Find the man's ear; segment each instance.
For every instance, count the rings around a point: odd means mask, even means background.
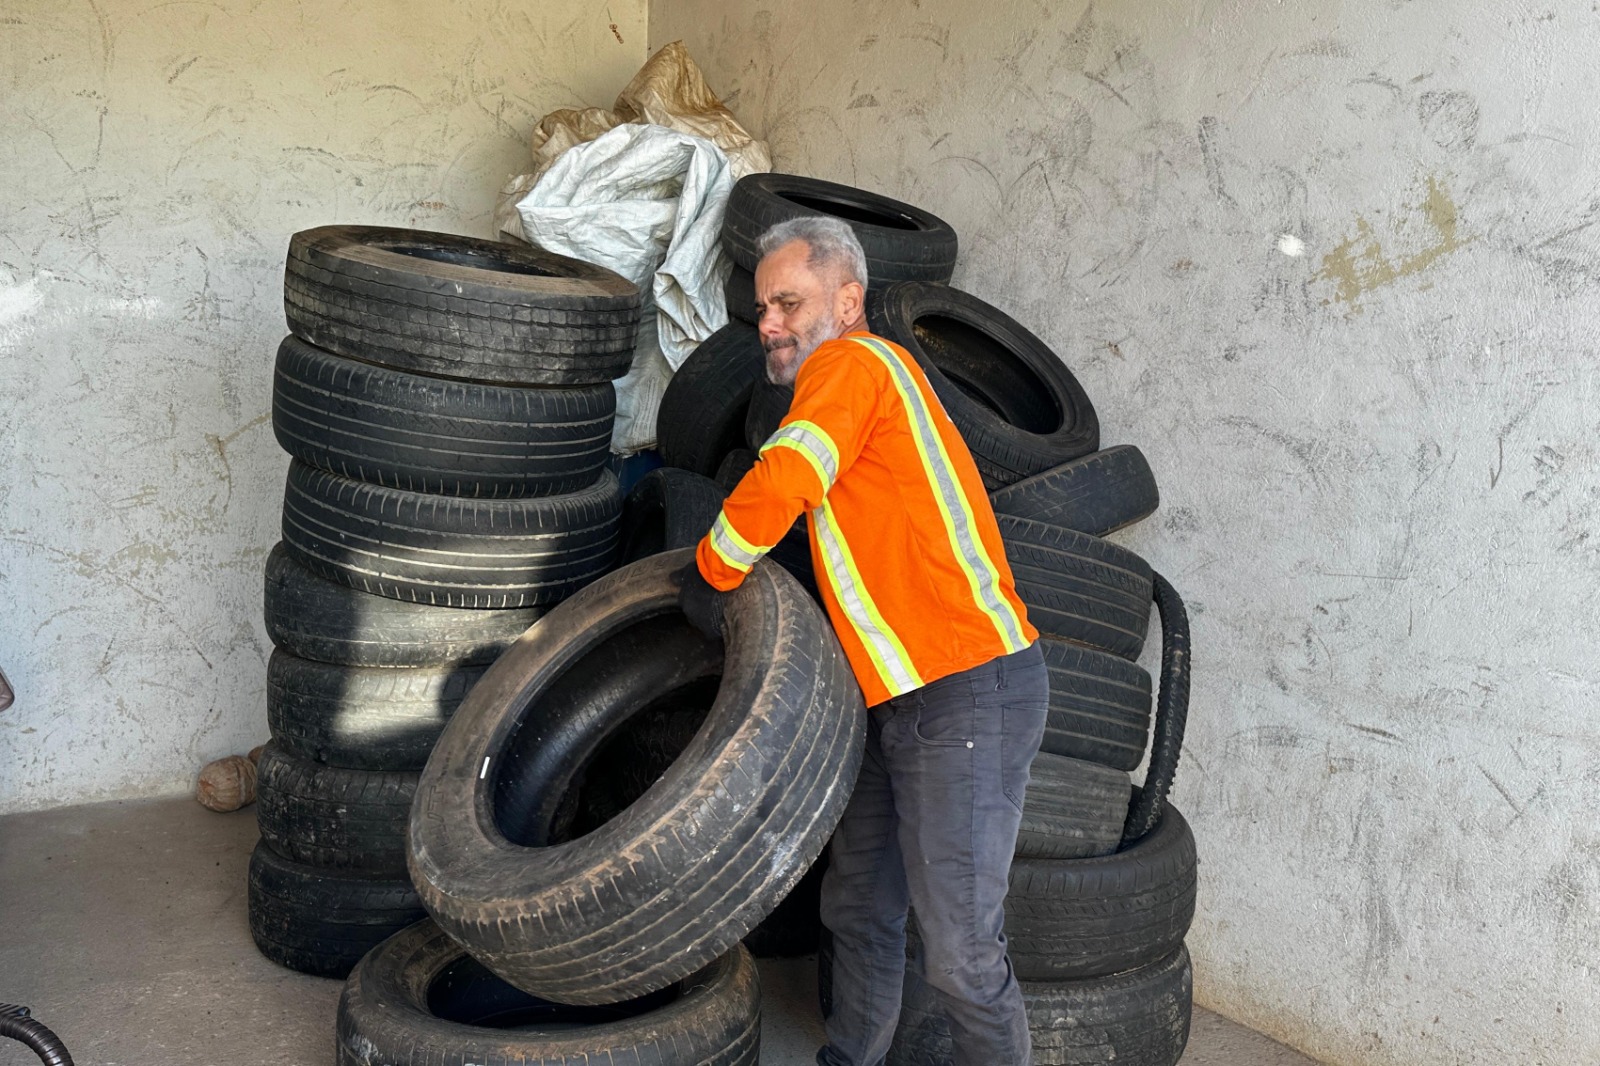
[[[854,322],[863,312],[865,289],[859,282],[847,281],[840,288],[836,297],[836,311],[842,323],[847,324]]]

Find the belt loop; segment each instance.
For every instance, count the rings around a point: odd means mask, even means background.
[[[1007,660],[1008,656],[1003,655],[995,659],[996,667],[996,683],[995,687],[997,691],[1004,691],[1007,687]]]

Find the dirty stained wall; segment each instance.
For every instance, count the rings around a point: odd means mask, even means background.
[[[490,235],[493,194],[527,159],[526,136],[541,114],[558,106],[608,104],[646,57],[645,0],[435,3],[413,0],[147,2],[143,0],[12,0],[0,11],[0,390],[0,665],[18,689],[18,704],[0,716],[0,811],[187,788],[202,762],[265,740],[265,638],[261,630],[261,562],[276,537],[286,457],[274,445],[268,420],[271,359],[285,329],[281,304],[282,260],[291,231],[334,222],[395,224]]]
[[[956,283],[1000,305],[1054,344],[1097,402],[1106,442],[1140,444],[1161,479],[1162,511],[1120,539],[1145,555],[1187,595],[1194,624],[1194,710],[1176,800],[1194,823],[1203,859],[1200,909],[1191,938],[1200,1000],[1330,1062],[1373,1064],[1593,1062],[1600,1044],[1600,738],[1596,738],[1597,508],[1596,298],[1600,295],[1600,145],[1593,101],[1600,92],[1600,16],[1588,0],[1346,0],[1338,4],[1147,0],[1041,2],[652,0],[652,44],[683,38],[736,113],[772,145],[779,168],[871,187],[928,207],[953,222],[963,241]]]

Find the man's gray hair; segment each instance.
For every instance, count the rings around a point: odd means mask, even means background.
[[[855,281],[865,288],[868,283],[868,271],[863,249],[852,228],[843,220],[829,216],[801,216],[775,224],[762,233],[756,245],[759,255],[764,257],[795,240],[805,241],[809,248],[808,265],[818,272],[831,268],[840,271],[843,281]]]

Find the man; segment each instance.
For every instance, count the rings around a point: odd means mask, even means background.
[[[720,601],[804,511],[823,602],[870,708],[864,760],[857,786],[836,834],[822,892],[822,917],[834,936],[833,1009],[817,1061],[825,1066],[876,1066],[883,1061],[898,1019],[905,962],[905,926],[909,904],[921,933],[924,974],[949,1015],[957,1066],[1025,1066],[1032,1058],[1024,1006],[1005,951],[1002,906],[1030,763],[1043,736],[1047,699],[1046,669],[1005,559],[996,523],[971,456],[916,363],[901,347],[866,332],[863,312],[867,272],[861,246],[846,223],[832,218],[802,218],[776,225],[763,236],[755,279],[760,332],[770,381],[796,387],[791,410],[732,494],[684,575],[684,612],[701,629],[720,633]]]

